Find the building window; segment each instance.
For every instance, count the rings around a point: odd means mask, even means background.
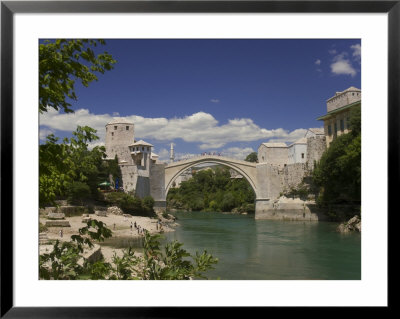
[[[117,130],[117,126],[114,126],[114,130]]]
[[[343,133],[344,131],[344,121],[342,118],[340,121],[340,129]]]
[[[337,128],[337,124],[335,121],[334,126],[334,133],[336,136],[338,129]]]
[[[301,158],[304,159],[304,153],[301,153]]]
[[[142,147],[142,151],[144,151],[144,147]]]
[[[129,130],[129,126],[126,126],[126,130]]]
[[[331,125],[328,125],[328,135],[331,136],[332,134],[332,132]]]
[[[114,136],[114,132],[111,132],[112,136]]]
[[[347,129],[350,129],[350,119],[348,116],[346,119],[346,123]]]

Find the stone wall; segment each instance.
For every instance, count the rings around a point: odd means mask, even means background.
[[[136,189],[138,173],[137,170],[137,166],[133,165],[120,165],[121,172],[123,184],[123,187],[125,191],[133,191]]]
[[[154,210],[163,209],[165,210],[166,206],[165,181],[165,174],[164,172],[165,168],[165,164],[154,164],[151,166],[150,185],[150,194],[155,201]]]
[[[331,98],[327,101],[327,112],[330,112],[334,110],[345,106],[356,102],[361,100],[361,92],[358,90],[352,90],[347,92],[339,94],[338,94]]]
[[[275,198],[279,197],[279,195],[283,188],[283,169],[273,165],[266,163],[260,163],[256,165],[257,175],[257,198],[268,199]]]
[[[143,198],[150,195],[150,177],[138,176],[137,181],[135,195],[139,197],[139,198]]]
[[[261,144],[258,150],[258,159],[260,163],[267,163],[275,165],[280,165],[282,166],[288,162],[288,148],[286,147],[274,147],[268,146],[268,148],[265,144]],[[278,143],[281,144],[283,143]]]
[[[318,162],[325,151],[326,149],[326,143],[325,136],[314,136],[316,137],[311,137],[307,138],[307,159],[306,166],[307,170],[312,171],[314,168],[314,162]]]
[[[281,220],[292,221],[314,221],[327,220],[325,214],[317,209],[315,203],[311,202],[307,202],[299,200],[292,200],[285,198],[279,198],[281,199],[263,203],[263,205],[259,205],[259,209],[255,212],[255,219]]]
[[[295,188],[301,183],[307,172],[305,163],[294,163],[296,164],[291,164],[287,165],[284,167],[282,176],[283,178],[283,190],[281,191],[290,190],[291,188]]]

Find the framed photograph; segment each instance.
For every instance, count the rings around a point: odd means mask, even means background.
[[[396,1],[1,1],[1,317],[179,317],[192,308],[225,307],[388,307],[388,240],[389,208],[398,179],[399,33],[400,3]]]

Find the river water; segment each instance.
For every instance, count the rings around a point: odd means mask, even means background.
[[[176,212],[180,227],[176,227],[176,231],[164,234],[167,240],[177,240],[185,245],[182,247],[192,253],[205,250],[220,260],[214,269],[206,273],[208,279],[247,280],[361,280],[361,233],[340,234],[336,232],[337,223],[323,222],[299,222],[260,220],[255,220],[253,215],[239,215],[218,213],[190,212]]]

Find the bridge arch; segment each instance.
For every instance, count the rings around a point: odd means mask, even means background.
[[[167,196],[168,192],[176,178],[182,174],[186,170],[199,164],[204,163],[211,163],[220,164],[231,168],[240,174],[248,181],[257,197],[256,170],[256,164],[254,163],[228,158],[226,157],[209,155],[207,156],[200,156],[192,159],[175,162],[168,164],[165,168],[165,196]]]

